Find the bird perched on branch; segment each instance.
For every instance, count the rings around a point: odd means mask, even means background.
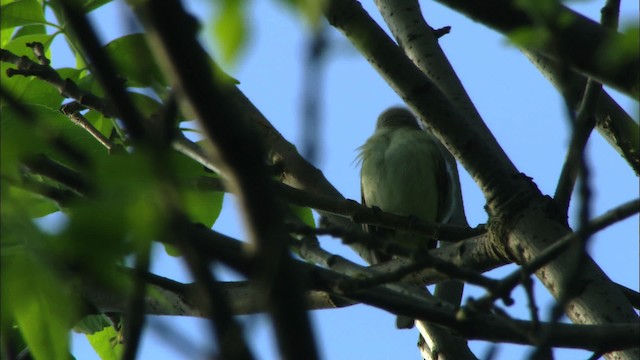
[[[455,201],[453,174],[444,156],[444,149],[437,139],[429,132],[421,127],[416,118],[407,108],[393,107],[384,111],[378,118],[374,134],[359,148],[360,152],[358,157],[361,162],[361,193],[363,206],[375,207],[393,214],[414,217],[422,221],[446,223],[452,215]],[[383,228],[377,226],[365,225],[365,231],[374,232],[393,241],[409,253],[435,247],[436,242],[424,236],[406,231]],[[392,256],[378,249],[372,251],[372,261],[375,263],[389,260]],[[413,326],[413,320],[403,317],[398,317],[398,327],[404,328]]]
[[[360,147],[362,204],[371,207],[377,207],[384,211],[398,215],[414,217],[422,221],[446,223],[451,216],[454,203],[452,173],[445,160],[442,146],[432,134],[420,126],[415,116],[407,109],[400,107],[393,107],[384,111],[378,118],[374,134]],[[377,233],[392,240],[406,251],[416,251],[422,248],[435,248],[435,242],[420,235],[405,231],[398,231],[367,225],[365,230]],[[373,256],[374,261],[379,262],[389,260],[391,256],[375,250]]]

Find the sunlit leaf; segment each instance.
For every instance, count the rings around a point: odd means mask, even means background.
[[[19,0],[2,6],[0,10],[0,28],[4,29],[13,27],[38,23],[45,23],[44,11],[42,5],[35,0]]]
[[[15,31],[15,28],[11,27],[9,28],[1,29],[0,32],[0,47],[4,48],[7,43],[11,40],[12,36]]]
[[[96,9],[103,5],[105,5],[113,0],[65,0],[69,5],[73,6],[77,9],[80,9],[82,13],[87,13]]]
[[[9,78],[6,74],[7,69],[17,67],[14,65],[3,61],[0,65],[0,76],[2,76],[2,89],[10,95],[16,100],[23,103],[35,103],[47,107],[51,109],[58,110],[63,99],[58,90],[49,84],[33,76],[26,77],[22,75],[15,75]],[[31,59],[35,58],[32,50],[26,46],[27,43],[36,41],[43,44],[47,50],[52,39],[51,35],[40,34],[28,35],[12,40],[6,45],[5,49],[19,56],[25,55]]]
[[[92,315],[86,317],[81,320],[74,326],[73,330],[76,332],[86,334],[93,334],[101,331],[104,329],[113,325],[107,316],[102,314]]]
[[[44,25],[40,24],[37,24],[33,25],[29,25],[21,27],[13,34],[12,39],[16,39],[24,36],[31,35],[46,34],[46,29]]]
[[[116,331],[113,326],[109,326],[98,332],[86,336],[90,344],[102,360],[120,360],[124,352],[124,346],[122,341],[122,336],[121,332]]]
[[[298,218],[302,220],[305,224],[311,227],[315,228],[315,221],[313,215],[313,213],[311,209],[307,207],[301,207],[293,205],[290,205],[290,208]]]

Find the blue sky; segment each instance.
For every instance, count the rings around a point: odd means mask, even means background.
[[[569,140],[568,125],[562,100],[555,90],[516,48],[511,46],[504,37],[436,3],[422,1],[423,13],[432,27],[452,26],[452,31],[439,41],[488,127],[520,171],[532,178],[544,194],[553,194]],[[377,115],[388,106],[400,104],[400,99],[338,31],[331,30],[329,35],[331,47],[321,86],[322,100],[321,156],[317,165],[345,197],[358,200],[360,191],[355,149],[372,133]],[[241,81],[240,88],[288,140],[297,144],[301,138],[301,108],[304,54],[308,33],[301,18],[274,0],[249,1],[251,30],[250,39],[238,63],[227,67],[229,73]],[[415,346],[418,336],[416,330],[396,330],[394,316],[363,304],[342,309],[315,311],[311,313],[322,357],[326,359],[420,359]],[[202,359],[211,345],[211,338],[202,319],[150,316],[139,359]],[[595,132],[587,146],[595,191],[593,214],[598,216],[611,208],[638,196],[638,180],[624,160]],[[595,260],[613,280],[634,289],[638,289],[638,215],[601,232],[592,241],[590,251]],[[242,316],[243,322],[257,359],[278,359],[268,321],[265,316]],[[461,169],[463,197],[470,225],[487,222],[483,196],[468,175]],[[122,8],[113,4],[93,12],[105,43],[123,34]],[[244,235],[232,197],[226,196],[223,212],[213,229],[241,239]],[[189,277],[178,260],[164,256],[162,249],[157,247],[153,266],[154,272],[182,281],[189,281]],[[97,359],[83,335],[73,335],[73,351],[77,359]],[[496,359],[527,358],[529,347],[508,345],[499,347]],[[569,4],[588,17],[598,20],[601,2],[583,1]],[[622,26],[638,19],[638,1],[623,1]],[[188,2],[191,10],[204,22],[211,18],[212,10],[204,0]],[[322,245],[329,251],[357,260],[351,251],[334,239],[322,239]],[[514,317],[527,318],[528,314],[522,290],[516,290],[516,304],[509,310]],[[544,319],[552,302],[545,289],[537,284],[536,293]],[[54,66],[73,66],[73,60],[55,47],[52,52]],[[638,121],[638,106],[631,99],[611,93]],[[558,359],[587,358],[589,353],[561,350],[555,353]],[[471,347],[481,359],[491,344],[473,340]],[[378,23],[383,24],[370,0],[362,3]],[[507,267],[488,274],[496,279],[514,268]],[[483,295],[482,290],[467,288],[464,297]],[[175,346],[179,337],[189,340],[186,346]],[[207,42],[215,51],[215,42],[204,33]],[[230,279],[234,274],[223,271]]]

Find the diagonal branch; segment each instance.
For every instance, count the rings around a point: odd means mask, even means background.
[[[604,62],[602,54],[606,52],[612,44],[620,42],[622,36],[573,11],[557,2],[553,2],[556,8],[548,13],[543,19],[539,19],[518,6],[518,2],[511,0],[485,0],[481,2],[468,0],[437,0],[441,3],[507,36],[515,31],[523,29],[543,31],[548,36],[538,36],[535,43],[526,44],[528,51],[539,52],[557,61],[562,62],[582,73],[616,89],[633,98],[637,98],[640,93],[640,69],[637,65],[640,60],[637,53],[627,57],[614,64]]]

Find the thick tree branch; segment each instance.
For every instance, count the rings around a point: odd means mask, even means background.
[[[528,263],[523,265],[517,270],[513,272],[502,280],[496,289],[496,292],[489,294],[487,300],[492,303],[495,299],[505,297],[522,281],[548,263],[559,256],[568,249],[570,245],[578,240],[581,235],[577,233],[571,233],[558,240],[539,254],[535,259]],[[590,235],[594,234],[613,224],[640,212],[640,200],[637,199],[621,205],[594,219],[585,226],[584,232]]]
[[[613,87],[633,98],[637,98],[640,93],[640,69],[637,65],[640,61],[637,54],[621,59],[619,63],[612,64],[604,61],[604,54],[610,51],[612,44],[620,42],[621,35],[608,30],[604,27],[558,3],[555,9],[539,17],[528,13],[513,0],[487,0],[480,2],[468,0],[437,0],[441,3],[508,36],[520,29],[543,31],[547,36],[538,36],[535,43],[527,43],[528,50],[542,53],[555,60],[561,62],[602,83]]]

